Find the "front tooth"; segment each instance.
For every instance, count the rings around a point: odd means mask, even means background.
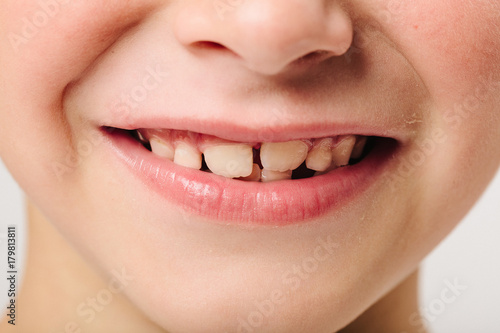
[[[153,137],[150,141],[150,144],[152,152],[159,156],[170,160],[174,160],[175,152],[175,150],[173,146],[157,138]]]
[[[178,142],[176,146],[174,157],[174,163],[186,167],[200,170],[202,166],[202,155],[200,151],[195,147],[187,143],[183,142]]]
[[[363,152],[367,141],[367,137],[365,136],[361,136],[357,137],[357,140],[352,151],[351,157],[352,159],[356,159],[360,158]]]
[[[226,177],[231,178],[246,177],[251,175],[253,170],[253,153],[252,146],[243,144],[228,144],[226,145],[216,145],[205,148],[204,152],[205,161],[209,169],[215,174]]]
[[[348,165],[354,145],[356,141],[356,136],[350,135],[341,140],[332,150],[333,162],[337,166],[343,166]]]
[[[316,140],[313,147],[309,153],[306,160],[306,164],[307,168],[317,171],[324,171],[328,169],[332,163],[333,156],[332,154],[333,138],[323,138],[325,139]]]
[[[289,142],[271,143],[263,143],[262,145],[260,154],[261,162],[264,168],[271,171],[276,171],[283,172],[296,169],[303,163],[307,156],[309,147],[304,141],[290,141]]]
[[[292,170],[290,170],[283,172],[276,171],[265,169],[263,169],[261,175],[261,181],[264,182],[269,182],[281,180],[287,180],[291,179],[292,175]]]

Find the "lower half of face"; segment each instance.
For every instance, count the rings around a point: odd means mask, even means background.
[[[402,1],[339,1],[327,6],[321,1],[218,1],[209,4],[199,1],[110,1],[106,8],[96,1],[4,1],[0,5],[0,62],[9,65],[0,73],[1,157],[27,193],[56,226],[101,271],[125,268],[135,280],[125,292],[140,309],[167,330],[188,332],[254,330],[274,332],[312,331],[329,332],[342,328],[414,270],[422,258],[452,229],[476,200],[500,164],[500,112],[500,32],[496,18],[500,10],[494,1],[462,6],[422,1],[409,7]]]

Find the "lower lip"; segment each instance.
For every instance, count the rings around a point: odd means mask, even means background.
[[[321,176],[304,179],[281,181],[268,183],[248,182],[225,178],[214,174],[179,166],[170,161],[156,156],[128,135],[114,130],[113,134],[105,132],[109,138],[108,142],[115,156],[139,179],[149,188],[167,200],[181,207],[190,213],[196,214],[218,223],[231,224],[282,226],[293,224],[305,223],[333,211],[352,201],[376,182],[388,164],[390,154],[394,153],[396,146],[395,141],[383,141],[387,144],[377,144],[370,153],[360,162],[354,165],[343,167]]]

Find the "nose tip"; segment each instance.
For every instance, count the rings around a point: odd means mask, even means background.
[[[176,26],[176,37],[183,45],[192,46],[204,44],[217,45],[219,48],[210,48],[211,51],[230,51],[239,57],[242,64],[250,70],[265,75],[275,75],[284,71],[292,64],[304,62],[313,63],[319,62],[327,58],[344,54],[350,48],[353,38],[353,29],[351,19],[345,10],[337,3],[326,5],[323,0],[255,0],[243,2],[231,12],[227,12],[223,20],[213,11],[209,12],[206,7],[192,8],[192,11],[179,14]]]

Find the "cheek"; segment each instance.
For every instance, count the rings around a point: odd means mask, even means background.
[[[450,138],[450,151],[456,151],[457,155],[462,156],[458,162],[471,174],[476,173],[467,166],[477,166],[479,171],[486,161],[496,160],[492,165],[498,167],[498,142],[500,130],[500,2],[493,0],[470,1],[464,0],[452,0],[434,1],[426,0],[415,20],[419,28],[413,28],[415,36],[422,48],[417,52],[421,59],[416,61],[423,71],[424,79],[434,97],[435,107],[433,118],[434,124],[447,132]],[[475,163],[480,159],[482,163]]]
[[[470,1],[466,0],[418,0],[412,1],[388,0],[380,2],[386,11],[381,16],[386,33],[394,43],[395,47],[410,63],[430,94],[430,105],[422,116],[428,132],[422,134],[409,158],[401,161],[401,167],[394,176],[400,176],[406,180],[414,179],[414,193],[421,217],[415,219],[419,230],[415,235],[425,235],[424,239],[435,239],[434,244],[454,226],[472,205],[497,170],[500,162],[500,63],[500,3],[495,0]]]
[[[484,0],[472,2],[467,0],[445,0],[441,1],[425,0],[418,0],[413,2],[389,1],[394,5],[388,7],[390,27],[395,31],[394,39],[402,46],[401,50],[414,67],[432,93],[436,94],[442,100],[463,96],[479,82],[484,80],[491,72],[499,72],[500,54],[500,5],[494,0]]]
[[[24,0],[5,0],[0,2],[0,63],[5,64],[0,72],[0,116],[2,120],[0,127],[3,136],[11,138],[12,144],[2,142],[0,146],[2,157],[20,182],[25,185],[32,183],[37,184],[37,188],[50,185],[55,177],[52,166],[54,162],[64,161],[69,151],[74,150],[71,139],[72,133],[68,127],[62,104],[65,88],[76,79],[124,32],[150,12],[155,5],[155,1],[128,1],[110,0],[105,2],[93,0],[70,0],[46,1]]]
[[[481,169],[486,161],[497,160],[484,169],[498,167],[498,147],[500,119],[500,3],[494,0],[469,1],[465,0],[445,0],[439,1],[419,0],[405,7],[405,17],[399,23],[400,38],[405,39],[402,43],[405,54],[426,86],[432,97],[432,104],[427,121],[446,134],[449,140],[440,146],[447,147],[448,151],[443,151],[443,157],[456,155],[454,170],[465,169],[464,174],[470,175]],[[484,161],[479,166],[478,160]]]
[[[111,44],[126,30],[143,18],[146,13],[152,10],[154,1],[128,1],[124,4],[118,0],[106,1],[105,5],[100,1],[63,0],[53,1],[35,1],[31,0],[19,1],[9,0],[1,6],[0,16],[1,22],[0,32],[5,42],[0,45],[3,57],[10,65],[11,78],[40,93],[44,92],[59,93],[70,81],[75,79]]]

